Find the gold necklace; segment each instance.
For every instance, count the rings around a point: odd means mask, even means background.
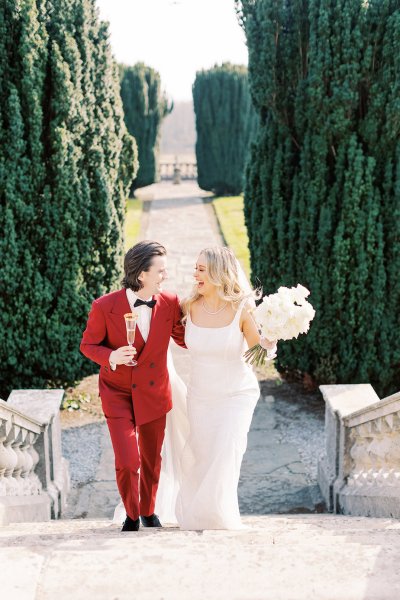
[[[224,306],[218,310],[214,312],[209,311],[206,307],[206,304],[204,298],[202,300],[202,305],[205,312],[211,315],[215,315],[219,313],[226,308],[226,307],[228,303],[226,302]]]

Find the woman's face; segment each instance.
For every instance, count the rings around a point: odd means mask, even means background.
[[[215,287],[210,281],[207,273],[206,264],[206,259],[204,254],[200,254],[197,260],[195,267],[194,277],[196,281],[198,286],[198,290],[199,294],[203,295],[208,293]]]

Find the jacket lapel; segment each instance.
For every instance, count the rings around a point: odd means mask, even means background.
[[[125,289],[122,289],[116,297],[116,300],[109,315],[111,318],[114,324],[119,330],[121,334],[125,339],[125,340],[127,346],[126,336],[126,332],[124,316],[127,313],[131,312],[131,310],[127,297]],[[145,344],[140,331],[138,327],[136,327],[135,339],[137,336],[140,346]]]

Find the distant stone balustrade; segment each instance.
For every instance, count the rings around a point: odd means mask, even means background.
[[[170,180],[174,182],[174,183],[178,183],[182,180],[197,180],[197,164],[194,162],[179,161],[171,162],[167,162],[163,161],[159,163],[160,174],[161,180]]]
[[[66,504],[66,498],[70,487],[68,463],[61,455],[61,431],[59,410],[64,393],[64,390],[16,390],[11,393],[7,402],[0,400],[0,526],[11,522],[44,521],[60,517]]]
[[[400,392],[380,400],[370,385],[366,384],[357,385],[325,385],[320,388],[326,402],[325,423],[326,450],[318,465],[318,481],[329,510],[338,513],[350,515],[400,518]]]

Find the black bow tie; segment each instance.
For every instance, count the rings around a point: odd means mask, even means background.
[[[134,305],[134,307],[145,305],[149,307],[149,308],[153,308],[155,306],[156,302],[156,300],[154,300],[144,301],[138,298],[135,302]]]

